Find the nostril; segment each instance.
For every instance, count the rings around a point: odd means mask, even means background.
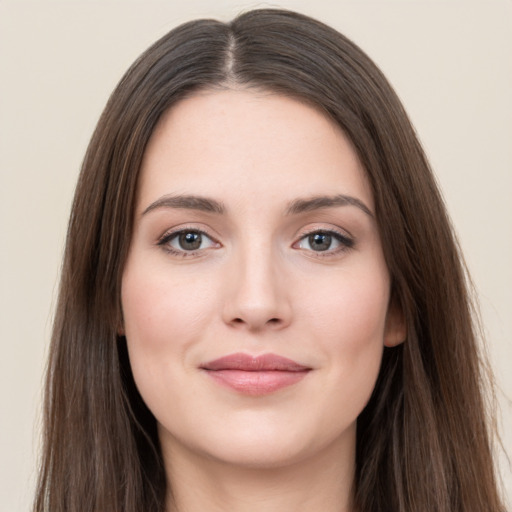
[[[282,321],[281,319],[274,317],[275,318],[271,318],[265,322],[263,323],[266,325],[271,325],[269,326],[276,325],[280,325]],[[231,319],[231,324],[234,325],[242,325],[248,323],[242,318],[238,317]]]

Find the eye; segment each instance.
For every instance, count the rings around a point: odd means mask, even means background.
[[[193,229],[184,229],[178,231],[172,232],[165,235],[163,237],[158,243],[158,245],[162,246],[167,250],[172,253],[184,256],[209,248],[218,246],[218,243],[213,240],[207,234],[202,231]]]
[[[353,239],[334,231],[322,230],[316,230],[318,231],[311,232],[301,238],[296,245],[296,248],[322,253],[323,252],[330,254],[339,252],[353,247],[354,243]]]

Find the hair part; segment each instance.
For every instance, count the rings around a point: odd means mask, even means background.
[[[408,340],[401,346],[385,349],[380,374],[372,398],[358,419],[355,497],[358,512],[406,511],[437,512],[502,511],[494,474],[489,426],[483,385],[484,376],[477,344],[466,274],[445,207],[420,144],[398,98],[380,71],[356,45],[334,30],[311,18],[287,11],[266,9],[247,12],[228,24],[210,20],[193,21],[179,26],[154,44],[129,68],[110,98],[93,135],[84,160],[72,208],[47,373],[44,418],[44,442],[39,485],[34,512],[164,511],[167,484],[154,418],[139,395],[131,373],[125,341],[118,333],[122,320],[120,300],[121,279],[131,239],[139,171],[146,146],[162,115],[180,100],[199,90],[236,87],[255,88],[287,95],[316,106],[337,123],[351,141],[365,169],[374,194],[376,217],[392,282],[392,299],[401,308],[407,323]]]

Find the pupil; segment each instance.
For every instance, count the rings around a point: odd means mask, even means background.
[[[195,250],[200,248],[202,240],[200,234],[195,232],[186,232],[188,233],[183,233],[179,235],[179,244],[182,249],[189,250]]]
[[[315,250],[320,251],[324,251],[330,248],[332,238],[330,235],[319,233],[317,233],[309,236],[309,242],[311,247]]]

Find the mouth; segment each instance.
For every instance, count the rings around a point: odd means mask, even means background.
[[[265,354],[255,357],[241,353],[236,353],[203,364],[199,367],[219,384],[230,388],[241,393],[254,396],[268,394],[297,383],[305,377],[312,369],[287,358],[273,354]]]

